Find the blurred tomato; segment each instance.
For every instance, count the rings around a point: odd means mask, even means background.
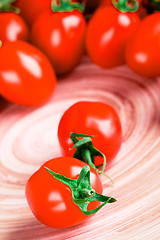
[[[28,28],[26,24],[22,18],[17,14],[12,12],[1,12],[0,15],[0,39],[2,42],[3,43],[7,41],[25,40],[27,40],[29,35]]]
[[[119,12],[116,8],[111,6],[107,7],[99,7],[96,11],[92,16],[89,22],[86,35],[86,48],[89,56],[94,63],[104,68],[109,68],[121,65],[125,63],[125,48],[127,39],[132,36],[140,23],[139,17],[134,13],[123,13]]]
[[[86,24],[85,20],[82,14],[77,10],[69,12],[59,12],[45,13],[40,16],[35,22],[32,27],[31,32],[31,39],[32,43],[42,50],[50,60],[57,74],[63,74],[68,72],[72,70],[80,61],[84,53],[84,40],[85,36]]]
[[[139,7],[137,11],[136,12],[140,19],[142,19],[147,16],[147,11],[142,5],[142,0],[137,0],[138,4],[139,2]],[[113,0],[101,0],[101,1],[100,5],[103,6],[113,6],[112,1]]]
[[[50,11],[51,9],[51,4],[52,0],[20,0],[16,1],[16,6],[20,9],[21,15],[29,25],[32,25],[36,18],[41,14],[46,11]]]
[[[130,39],[128,41],[126,49],[126,61],[130,68],[134,70],[137,73],[143,76],[148,77],[153,77],[160,76],[160,12],[157,12],[146,17],[142,22],[133,37]]]
[[[29,44],[25,42],[21,41],[17,41],[13,42],[6,42],[0,49],[0,59],[4,61],[0,61],[0,91],[2,96],[12,102],[23,105],[37,105],[41,104],[48,99],[56,85],[56,79],[53,68],[48,60],[44,54],[40,50]]]

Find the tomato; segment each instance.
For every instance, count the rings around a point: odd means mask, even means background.
[[[139,6],[138,11],[137,9],[136,14],[140,17],[138,18],[142,19],[147,16],[147,11],[142,5],[142,0],[135,0],[138,2]],[[113,6],[112,1],[113,0],[101,0],[101,6]]]
[[[29,35],[28,28],[26,24],[20,16],[15,13],[11,12],[1,12],[0,15],[0,39],[3,43],[7,41],[25,40],[27,40]]]
[[[21,41],[17,41],[13,42],[6,42],[0,49],[0,59],[2,60],[0,63],[0,89],[1,95],[10,101],[17,104],[26,105],[38,105],[46,101],[53,91],[55,87],[56,83],[56,79],[54,71],[50,63],[44,54],[39,50],[33,46],[25,42]]]
[[[32,25],[36,18],[41,14],[46,11],[50,11],[51,9],[51,4],[52,0],[19,0],[17,1],[16,2],[16,6],[20,9],[20,13],[21,15],[29,25]]]
[[[160,75],[160,12],[157,12],[146,17],[142,22],[136,32],[134,36],[130,39],[128,41],[126,49],[126,61],[129,67],[137,73],[143,76],[148,77],[155,77]]]
[[[125,48],[127,39],[134,34],[135,31],[140,22],[139,17],[134,13],[122,13],[113,7],[109,6],[110,7],[99,7],[93,15],[90,20],[88,26],[86,36],[86,48],[89,56],[94,63],[104,68],[110,68],[121,65],[125,63]]]
[[[102,152],[106,156],[107,164],[114,158],[118,152],[120,148],[122,140],[122,129],[121,125],[120,120],[116,112],[112,107],[105,103],[101,102],[93,102],[81,101],[83,102],[78,102],[69,107],[64,113],[59,123],[58,130],[58,137],[61,148],[63,155],[69,156],[73,156],[75,149],[69,150],[74,145],[70,139],[70,133],[72,132],[76,133],[93,135],[92,141],[95,148]],[[101,158],[96,161],[95,164],[96,165],[102,164],[103,159]]]
[[[40,222],[48,226],[56,228],[63,228],[73,226],[80,223],[93,215],[87,215],[82,212],[77,204],[74,203],[72,199],[73,195],[70,187],[62,182],[54,178],[45,168],[46,167],[55,172],[73,180],[77,180],[79,176],[81,170],[84,166],[88,166],[85,163],[74,158],[66,157],[60,157],[48,161],[41,166],[29,179],[26,184],[26,197],[29,205],[33,213]],[[98,175],[96,171],[90,166],[91,178],[91,186],[98,194],[102,194],[102,184]],[[88,207],[92,210],[100,206],[100,202],[94,201],[89,203]],[[85,182],[83,183],[82,191],[86,189]],[[112,197],[111,203],[115,201]],[[82,200],[84,198],[81,195]]]
[[[100,5],[103,6],[112,6],[112,0],[101,0]]]
[[[45,13],[38,18],[33,25],[31,32],[31,41],[47,55],[51,62],[57,74],[63,74],[68,72],[72,70],[80,61],[84,53],[84,40],[86,24],[85,20],[83,16],[79,11],[76,10],[71,12],[67,12]]]

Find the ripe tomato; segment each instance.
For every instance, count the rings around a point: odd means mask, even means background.
[[[140,17],[138,18],[142,19],[147,16],[147,11],[142,5],[142,0],[135,0],[138,2],[139,6],[138,11],[137,9],[136,14]],[[112,1],[113,0],[101,0],[101,6],[113,6]]]
[[[0,39],[2,42],[3,43],[7,41],[25,40],[27,40],[29,35],[28,28],[26,24],[20,16],[15,13],[11,12],[1,12],[0,15]]]
[[[100,102],[87,102],[78,102],[74,104],[69,108],[65,111],[59,123],[58,130],[58,137],[61,148],[64,155],[69,156],[73,156],[75,149],[69,150],[74,145],[70,139],[70,132],[85,134],[93,135],[92,141],[95,148],[96,148],[106,156],[107,164],[115,157],[119,150],[121,145],[122,139],[122,130],[120,121],[118,116],[116,112],[112,107],[107,104]],[[98,158],[94,165],[98,165],[103,163],[103,158]]]
[[[112,0],[101,0],[100,3],[101,6],[112,6]]]
[[[99,7],[93,15],[90,20],[88,26],[86,36],[86,48],[89,56],[94,63],[104,68],[109,68],[121,65],[125,63],[125,48],[127,39],[132,35],[133,35],[136,29],[140,22],[138,16],[134,13],[122,13],[113,7],[109,6],[110,7]]]
[[[38,18],[33,25],[31,32],[31,41],[47,55],[51,62],[57,74],[62,74],[66,73],[70,71],[79,63],[84,52],[84,40],[86,24],[85,20],[83,16],[79,11],[76,10],[71,12],[67,12],[45,13]]]
[[[146,77],[155,77],[160,75],[160,12],[157,12],[146,17],[142,22],[136,32],[134,36],[130,39],[128,41],[126,49],[126,61],[129,67],[139,74]]]
[[[51,4],[52,0],[19,0],[17,1],[16,2],[16,6],[20,9],[20,13],[21,15],[29,25],[32,25],[36,18],[41,14],[46,11],[50,11],[51,9]]]
[[[25,105],[37,105],[42,103],[47,100],[47,99],[51,94],[56,84],[56,78],[54,72],[50,63],[44,54],[39,50],[33,46],[25,42],[21,41],[16,41],[14,42],[6,42],[0,49],[0,59],[2,60],[0,63],[0,89],[1,95],[10,101],[14,103]]]
[[[40,169],[31,176],[26,185],[26,197],[30,207],[33,213],[39,221],[48,226],[58,228],[63,228],[72,226],[80,223],[92,215],[85,215],[73,201],[72,198],[72,192],[70,188],[66,185],[53,177],[44,167],[46,167],[55,172],[63,175],[66,177],[77,180],[82,167],[88,165],[74,158],[64,157],[60,158],[56,158],[48,161],[40,167]],[[99,177],[97,173],[94,169],[90,167],[91,175],[91,185],[94,190],[100,194],[102,193],[102,184]],[[100,204],[99,202],[95,201],[91,202],[89,207],[90,209],[97,208]]]

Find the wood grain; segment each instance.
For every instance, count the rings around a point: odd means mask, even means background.
[[[135,240],[156,240],[160,239],[160,123],[160,78],[154,79],[146,79],[136,75],[125,66],[109,70],[103,70],[91,63],[88,58],[84,58],[82,62],[71,74],[60,79],[56,90],[47,103],[39,107],[25,107],[7,103],[2,99],[0,99],[0,205],[0,240],[17,240],[28,239],[49,240],[54,239],[59,240],[64,239],[77,240],[81,239],[112,240]],[[107,174],[115,181],[113,187],[103,175],[102,180],[105,194],[114,196],[118,201],[112,205],[107,205],[91,219],[77,226],[66,229],[54,229],[46,227],[37,221],[32,214],[26,201],[24,191],[26,182],[30,175],[35,171],[47,160],[54,157],[61,156],[57,138],[57,129],[60,118],[65,110],[72,104],[80,100],[93,100],[102,101],[112,105],[117,111],[121,119],[123,130],[123,143],[120,151],[107,170]]]

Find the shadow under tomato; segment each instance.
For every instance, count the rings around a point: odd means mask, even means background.
[[[72,237],[77,235],[77,229],[85,227],[89,219],[88,219],[81,223],[75,226],[66,228],[54,228],[48,227],[42,224],[36,219],[33,217],[29,223],[25,224],[17,223],[16,228],[16,229],[12,231],[13,230],[8,231],[8,232],[5,239],[14,240],[36,240],[34,239],[43,240],[47,239],[58,240],[62,240],[67,239],[72,236]]]
[[[7,102],[4,98],[0,96],[0,113],[4,110],[9,106],[9,102]]]

